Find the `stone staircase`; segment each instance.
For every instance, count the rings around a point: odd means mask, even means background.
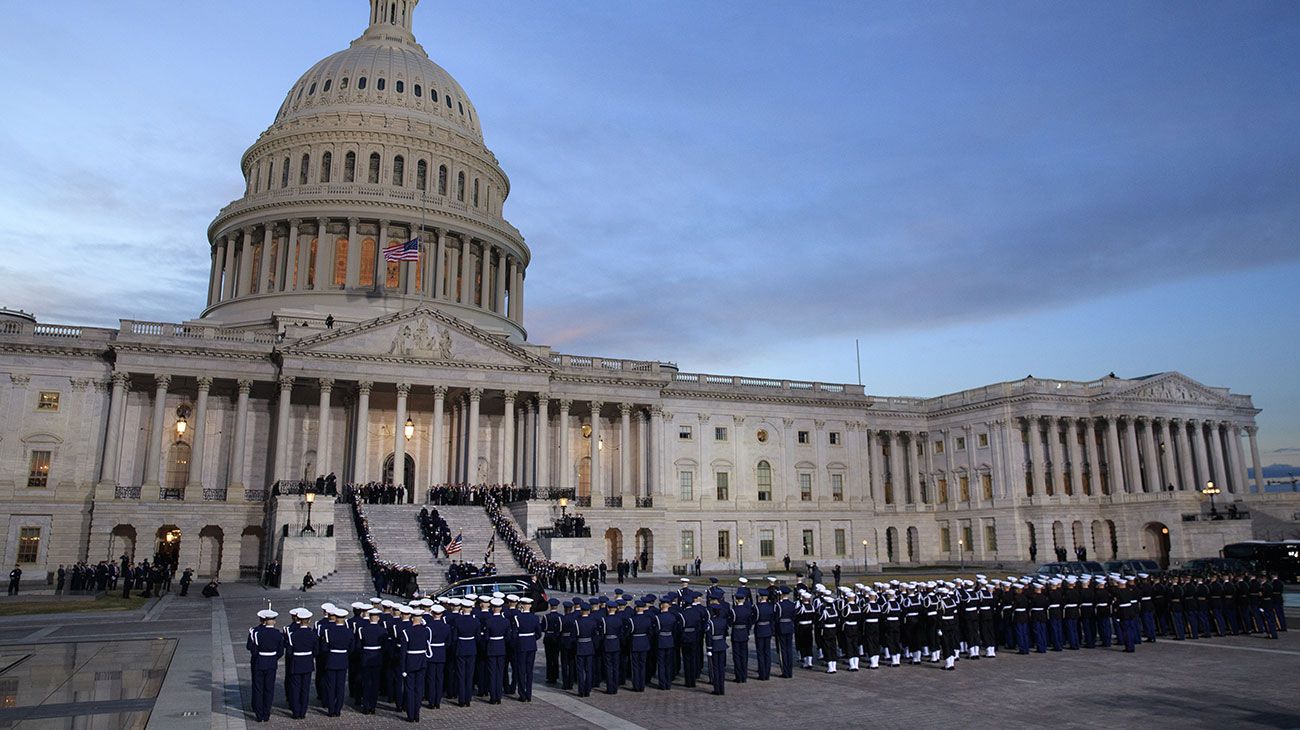
[[[377,505],[362,505],[363,512],[367,516],[371,534],[381,560],[412,566],[419,574],[418,583],[422,592],[438,589],[446,584],[445,575],[447,568],[447,560],[436,561],[431,551],[421,535],[418,517],[421,505]]]
[[[469,505],[467,506],[437,506],[438,511],[448,524],[453,540],[457,534],[461,534],[463,548],[459,557],[469,563],[480,564],[495,532],[483,506]],[[492,557],[496,565],[498,573],[504,575],[524,573],[503,541],[497,539]]]
[[[311,592],[328,594],[337,601],[349,596],[348,602],[372,595],[374,590],[370,575],[354,524],[351,504],[337,503],[334,507],[334,531],[336,558],[335,571],[319,579]]]

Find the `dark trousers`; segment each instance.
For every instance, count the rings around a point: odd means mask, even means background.
[[[794,657],[793,644],[793,634],[783,634],[776,637],[777,646],[780,657],[781,677],[790,679],[793,675],[793,661]]]
[[[1283,604],[1277,603],[1270,607],[1273,618],[1278,630],[1283,632],[1287,631],[1287,627]]]
[[[573,688],[575,680],[576,666],[576,661],[575,648],[563,648],[561,652],[561,682],[563,690],[569,690]]]
[[[518,695],[523,701],[531,701],[533,684],[536,649],[525,651],[516,650],[514,658],[513,674]]]
[[[618,689],[621,657],[621,652],[605,649],[602,656],[604,671],[605,692],[608,694],[616,694]]]
[[[1185,634],[1184,616],[1182,610],[1173,610],[1171,613],[1171,622],[1173,629],[1173,635],[1176,640],[1184,640]]]
[[[575,660],[577,692],[578,696],[583,697],[590,696],[593,679],[593,670],[594,656],[591,655],[575,656]]]
[[[1075,650],[1079,649],[1079,622],[1077,618],[1067,618],[1064,621],[1065,639],[1070,649]]]
[[[457,700],[460,705],[468,705],[472,697],[476,655],[471,654],[456,656]]]
[[[1112,625],[1112,621],[1109,615],[1097,615],[1096,622],[1100,646],[1107,648],[1111,647]]]
[[[757,678],[760,680],[769,680],[771,672],[771,651],[772,641],[771,637],[755,637],[755,647],[757,663]]]
[[[643,691],[646,684],[646,671],[648,651],[632,651],[630,654],[630,666],[631,688],[635,691]]]
[[[485,661],[487,686],[489,701],[494,704],[498,703],[502,700],[504,685],[505,661],[506,657],[503,655],[488,655]]]
[[[1044,621],[1031,621],[1031,629],[1034,640],[1035,650],[1038,653],[1046,653],[1047,649],[1047,623]]]
[[[1121,619],[1121,638],[1125,647],[1125,652],[1131,652],[1135,651],[1135,646],[1140,640],[1140,634],[1139,621],[1137,618]]]
[[[558,681],[560,672],[559,651],[559,641],[557,637],[548,636],[544,636],[543,644],[545,659],[545,682],[548,684],[554,684]]]
[[[736,682],[741,683],[747,682],[748,675],[749,653],[748,640],[737,640],[733,639],[731,647],[733,664],[733,674]],[[829,655],[827,659],[833,659],[833,655]]]
[[[422,696],[424,689],[425,672],[423,667],[406,671],[403,680],[403,692],[405,713],[408,721],[418,721],[419,717]]]
[[[1019,654],[1027,654],[1030,652],[1029,631],[1029,625],[1026,623],[1017,623],[1013,626],[1016,640],[1016,644]]]
[[[1048,623],[1050,640],[1052,650],[1057,651],[1061,651],[1063,642],[1063,632],[1062,619],[1056,618],[1050,618]]]
[[[1143,632],[1147,641],[1152,642],[1156,642],[1156,630],[1155,613],[1147,611],[1141,613],[1141,621]]]
[[[19,582],[15,579],[11,579],[8,585],[8,595],[18,595],[19,591]]]
[[[430,662],[426,664],[424,683],[424,701],[435,709],[440,708],[445,688],[444,670],[445,662]]]
[[[326,670],[323,687],[325,691],[325,708],[330,715],[336,715],[340,714],[346,694],[346,669]]]
[[[684,686],[690,688],[695,687],[697,679],[700,673],[700,669],[698,665],[696,651],[697,644],[693,639],[690,643],[684,644],[681,648],[681,653],[683,668]]]
[[[253,669],[251,673],[252,685],[252,705],[255,717],[259,721],[269,720],[273,700],[276,672],[276,668],[266,669]]]
[[[286,693],[286,699],[290,709],[292,717],[297,718],[305,717],[309,703],[309,689],[311,685],[311,672],[287,674],[285,679]]]
[[[658,688],[662,690],[670,689],[673,675],[672,668],[673,655],[675,652],[673,647],[659,648],[657,651],[657,668]]]
[[[715,650],[710,652],[709,661],[709,673],[714,692],[721,695],[725,693],[726,655],[725,650]]]
[[[360,709],[364,712],[373,712],[376,707],[378,700],[381,667],[364,667],[360,669],[361,691]]]

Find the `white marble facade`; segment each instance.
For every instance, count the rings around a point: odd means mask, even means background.
[[[333,472],[343,481],[378,481],[409,455],[414,485],[466,481],[573,489],[599,544],[591,554],[631,557],[644,550],[660,574],[698,557],[709,568],[753,571],[793,564],[1018,563],[1052,559],[1054,546],[1086,547],[1090,557],[1197,557],[1258,531],[1260,517],[1294,532],[1295,498],[1266,493],[1245,472],[1259,460],[1251,398],[1174,373],[1081,382],[1028,378],[932,398],[874,397],[860,386],[681,372],[674,364],[561,354],[527,340],[523,290],[531,251],[502,214],[509,189],[464,90],[427,56],[409,31],[416,2],[370,2],[370,26],[349,48],[318,63],[291,89],[274,121],[242,159],[247,194],[221,210],[209,230],[211,265],[206,308],[199,318],[176,324],[125,320],[115,330],[41,323],[29,315],[0,309],[0,520],[8,524],[4,558],[37,576],[74,561],[106,559],[130,550],[148,556],[166,533],[180,530],[180,561],[229,580],[251,573],[273,553],[265,496],[274,481]],[[1251,519],[1206,522],[1205,482],[1220,485],[1219,509],[1235,501]],[[412,238],[421,240],[419,261],[388,264],[379,251]],[[545,500],[528,510],[529,528],[560,510]],[[401,432],[408,416],[416,428],[409,442]]]

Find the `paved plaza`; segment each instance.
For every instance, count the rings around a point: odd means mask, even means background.
[[[421,721],[460,728],[541,727],[698,728],[705,719],[714,726],[758,728],[803,726],[853,717],[878,727],[1131,727],[1143,722],[1186,727],[1300,727],[1294,679],[1300,656],[1300,632],[1291,631],[1276,642],[1250,636],[1143,645],[1135,655],[1101,649],[960,661],[958,672],[940,672],[938,664],[831,674],[797,669],[794,679],[728,685],[725,697],[711,697],[706,686],[580,697],[542,685],[541,651],[534,702],[424,710]],[[242,644],[253,614],[269,602],[282,613],[304,601],[315,611],[323,601],[350,602],[359,596],[267,590],[247,585],[229,585],[218,599],[169,595],[137,611],[0,617],[0,727],[81,728],[242,728],[253,723],[249,708],[247,655]],[[384,707],[372,718],[346,708],[341,718],[326,718],[313,706],[310,725],[344,728],[405,725],[398,714]],[[271,727],[303,726],[289,719],[279,686]],[[640,582],[623,586],[638,593],[664,590],[665,584]],[[1294,594],[1289,595],[1291,621],[1300,620]]]

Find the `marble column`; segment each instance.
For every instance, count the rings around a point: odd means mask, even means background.
[[[275,263],[272,257],[271,252],[273,245],[275,224],[267,222],[264,226],[259,275],[257,285],[257,292],[263,294],[275,291]]]
[[[635,491],[638,497],[649,496],[647,485],[647,470],[649,461],[648,456],[650,449],[650,439],[648,427],[647,415],[645,410],[637,409],[635,416],[637,428],[639,450],[637,456],[637,479]]]
[[[466,460],[467,466],[468,482],[472,484],[481,482],[478,470],[478,448],[480,404],[483,392],[482,388],[474,388],[469,391],[469,405],[467,445],[467,456]]]
[[[302,289],[299,280],[304,275],[297,263],[299,259],[298,245],[300,237],[299,230],[301,219],[294,218],[290,220],[290,226],[289,235],[285,245],[283,255],[285,260],[283,283],[280,291],[297,291]]]
[[[505,316],[512,321],[517,321],[515,317],[516,301],[517,290],[516,283],[517,260],[512,256],[506,258],[505,267],[505,273],[508,289],[508,299]]]
[[[354,454],[353,481],[361,483],[372,481],[369,475],[368,465],[369,443],[369,406],[370,396],[373,385],[372,381],[364,380],[358,383],[357,394],[358,392],[356,427],[356,435],[354,441]],[[353,243],[349,242],[349,251]]]
[[[430,477],[430,483],[436,485],[450,481],[443,466],[446,450],[443,439],[445,399],[447,392],[447,386],[438,385],[433,387],[434,403],[431,432]]]
[[[254,256],[253,226],[243,228],[239,252],[238,275],[236,283],[237,296],[242,297],[248,295],[252,289],[252,264]]]
[[[1215,483],[1227,494],[1231,488],[1228,480],[1222,442],[1221,427],[1220,422],[1210,422],[1209,426],[1211,466]]]
[[[1098,452],[1094,419],[1086,418],[1077,421],[1085,440],[1084,445],[1084,456],[1088,465],[1088,477],[1086,483],[1086,488],[1081,487],[1082,493],[1089,496],[1100,494],[1101,474],[1100,463]]]
[[[1142,432],[1141,446],[1143,471],[1145,475],[1144,492],[1159,492],[1162,486],[1159,470],[1159,456],[1156,451],[1152,419],[1141,415],[1136,421],[1141,425]]]
[[[393,465],[393,485],[400,487],[405,486],[405,454],[406,440],[404,432],[405,423],[408,417],[407,412],[407,400],[411,387],[408,383],[400,383],[396,385],[397,400],[396,405]]]
[[[526,422],[524,436],[524,477],[523,486],[532,487],[537,485],[537,404],[530,400],[526,405]]]
[[[662,483],[663,461],[662,455],[664,442],[663,411],[661,406],[656,404],[651,406],[650,415],[650,427],[648,437],[649,443],[648,478],[645,496],[650,497],[664,493],[665,489]]]
[[[902,465],[902,439],[899,431],[889,431],[889,467],[887,479],[888,485],[886,504],[897,504],[899,492],[906,490],[905,476]]]
[[[1188,425],[1192,442],[1193,451],[1197,473],[1197,479],[1192,488],[1199,492],[1212,477],[1208,465],[1205,436],[1203,428],[1205,421],[1189,420]]]
[[[472,246],[470,237],[466,234],[461,234],[460,279],[457,297],[461,304],[469,307],[472,303],[472,276],[470,255]]]
[[[451,475],[450,480],[454,485],[463,483],[461,452],[464,408],[461,399],[455,399],[452,406],[450,429],[450,459],[449,466]]]
[[[1190,427],[1185,419],[1171,419],[1169,425],[1172,442],[1176,443],[1177,449],[1177,455],[1178,478],[1176,486],[1179,491],[1184,491],[1196,488],[1196,479],[1189,435]]]
[[[1233,478],[1236,483],[1234,492],[1239,493],[1249,493],[1249,488],[1244,455],[1241,442],[1241,426],[1233,423],[1229,429],[1234,459],[1234,469]]]
[[[297,274],[295,291],[300,292],[308,291],[314,275],[311,269],[311,238],[300,239],[297,251]]]
[[[435,262],[436,269],[433,273],[434,298],[441,299],[447,299],[447,267],[445,260],[447,255],[446,234],[446,229],[436,229]]]
[[[1045,417],[1048,442],[1048,449],[1050,456],[1051,477],[1048,483],[1047,491],[1049,495],[1059,495],[1064,494],[1065,471],[1066,461],[1062,453],[1061,440],[1060,419],[1054,415]]]
[[[502,484],[508,484],[514,481],[514,458],[515,405],[517,395],[517,391],[505,391],[504,400],[501,452],[501,457],[498,463],[497,481]]]
[[[1112,416],[1106,416],[1106,463],[1110,494],[1122,494],[1128,491],[1126,475],[1123,467],[1118,434],[1118,417]]]
[[[1158,440],[1157,447],[1160,451],[1162,471],[1164,478],[1162,486],[1167,487],[1173,485],[1175,490],[1178,479],[1174,461],[1175,453],[1175,441],[1168,419],[1155,419]]]
[[[923,443],[924,438],[923,433],[911,432],[909,436],[907,449],[908,453],[908,463],[910,467],[908,486],[908,501],[913,504],[923,501],[921,474],[922,469]],[[822,434],[818,433],[814,434],[820,446]],[[918,453],[920,449],[922,453]]]
[[[319,378],[318,421],[316,451],[316,474],[308,474],[307,479],[313,479],[317,476],[322,476],[330,473],[329,465],[329,416],[332,388],[335,381],[331,378]]]
[[[155,390],[151,428],[145,459],[143,485],[157,487],[160,483],[159,479],[162,454],[166,453],[170,438],[170,433],[165,432],[166,422],[166,399],[171,376],[167,374],[155,374]]]
[[[209,377],[198,377],[197,382],[197,394],[194,414],[193,437],[187,484],[187,488],[203,489],[203,476],[202,471],[205,452],[206,437],[207,404],[209,392],[213,379]],[[191,494],[191,497],[200,496]]]
[[[317,250],[314,283],[313,289],[317,291],[332,289],[334,249],[333,243],[329,238],[328,228],[329,224],[328,218],[318,218],[317,223]]]
[[[1027,488],[1025,476],[1025,447],[1018,419],[1013,418],[999,420],[1001,424],[1007,474],[1007,483],[1003,491],[998,494],[1003,497],[1012,496],[1018,498],[1026,494]]]
[[[1129,493],[1142,493],[1143,489],[1139,452],[1137,438],[1137,420],[1133,417],[1125,417],[1126,421],[1125,439],[1126,475],[1126,485]]]
[[[1060,420],[1064,428],[1064,437],[1066,441],[1065,455],[1068,465],[1070,479],[1064,494],[1077,496],[1083,494],[1082,484],[1083,476],[1081,451],[1079,442],[1080,436],[1080,426],[1077,418],[1064,418]]]
[[[1265,485],[1257,440],[1257,427],[1253,425],[1248,425],[1246,431],[1249,439],[1255,487],[1256,493],[1264,493]]]
[[[1038,416],[1031,416],[1026,418],[1027,426],[1029,428],[1030,460],[1034,496],[1046,495],[1045,476],[1045,461],[1040,420]]]
[[[222,274],[224,263],[224,251],[226,244],[226,237],[223,236],[214,241],[211,247],[211,256],[212,262],[210,274],[208,301],[209,307],[220,302],[222,287]]]
[[[101,483],[116,485],[120,484],[118,470],[121,448],[121,432],[124,419],[125,395],[129,381],[129,375],[121,371],[112,373],[109,411],[104,452],[101,470]]]
[[[496,259],[493,268],[495,275],[495,298],[493,311],[498,314],[502,314],[506,299],[505,254],[502,250],[498,249]]]
[[[223,266],[224,276],[222,288],[222,301],[227,301],[234,297],[237,276],[235,266],[236,245],[233,240],[235,234],[231,233],[226,236],[226,240],[224,262]]]
[[[286,479],[289,466],[288,451],[290,443],[289,433],[290,411],[293,384],[295,379],[290,376],[279,376],[278,381],[279,389],[277,409],[276,445],[273,466],[273,481],[278,481]]]
[[[551,477],[549,443],[550,439],[549,428],[549,392],[539,392],[537,398],[536,444],[536,486],[545,488],[552,486],[553,482]]]
[[[478,306],[487,312],[491,310],[491,270],[492,246],[483,241],[480,248],[481,252],[479,259],[480,286]]]
[[[346,288],[355,289],[359,287],[361,263],[361,254],[362,246],[359,234],[359,218],[351,216],[348,220],[348,243],[346,281]]]
[[[524,269],[521,265],[517,270],[517,300],[516,313],[517,317],[516,322],[522,325],[524,318],[524,303],[525,273]]]
[[[244,476],[246,469],[246,441],[249,397],[253,383],[252,379],[238,379],[237,384],[236,415],[230,465],[228,472],[228,487],[233,490],[241,490],[245,487]]]
[[[631,419],[632,403],[619,403],[620,421],[620,435],[619,448],[620,452],[619,473],[619,493],[622,497],[624,507],[630,508],[634,506],[635,497],[631,476]],[[739,433],[732,436],[738,437]]]
[[[600,401],[591,401],[591,430],[589,447],[591,467],[591,503],[593,508],[604,506],[604,492],[601,485],[600,458],[600,411],[603,405]]]

